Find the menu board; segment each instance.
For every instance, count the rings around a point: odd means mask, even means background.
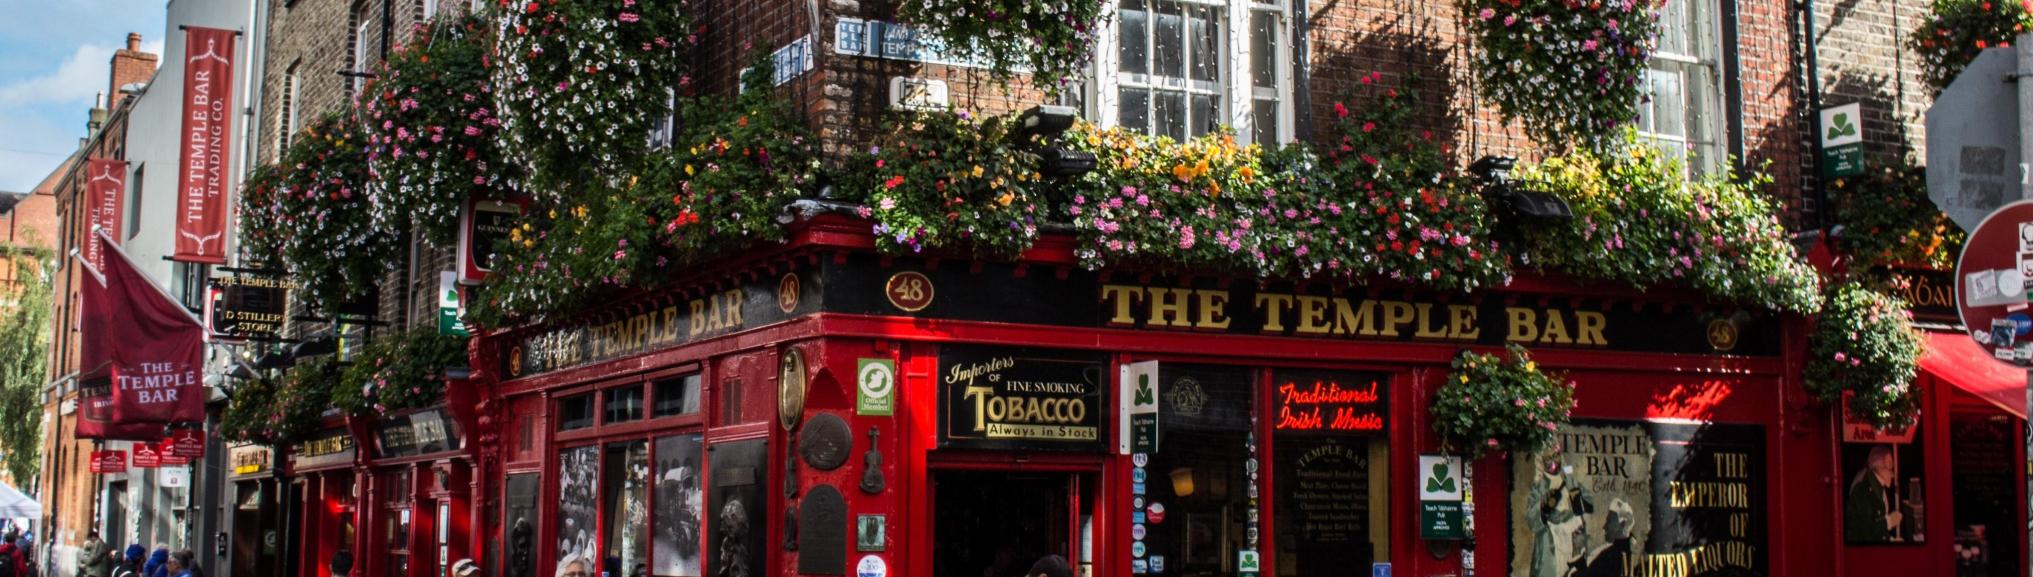
[[[1356,437],[1287,436],[1277,437],[1274,481],[1277,507],[1278,535],[1295,540],[1303,558],[1309,561],[1327,561],[1318,556],[1335,549],[1354,549],[1349,544],[1367,542],[1370,508],[1368,439]]]

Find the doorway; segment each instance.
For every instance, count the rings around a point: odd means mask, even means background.
[[[1053,553],[1065,557],[1077,569],[1088,560],[1092,526],[1092,475],[1069,473],[1037,473],[1002,471],[945,471],[933,473],[933,577],[1022,577],[1039,558]],[[1076,556],[1076,536],[1082,546]]]

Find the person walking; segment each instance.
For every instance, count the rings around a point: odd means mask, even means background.
[[[0,577],[27,577],[27,557],[15,543],[19,535],[10,530],[4,537],[4,542],[0,542],[0,560],[0,567]]]
[[[204,577],[204,573],[195,561],[196,557],[195,552],[189,549],[182,549],[171,554],[167,569],[171,577]]]
[[[108,577],[140,577],[143,560],[147,552],[146,548],[137,543],[129,545],[125,550],[120,563],[115,566]]]
[[[166,544],[159,543],[143,565],[142,573],[144,577],[168,577],[167,566],[170,554]]]
[[[77,563],[80,577],[108,577],[113,559],[111,546],[102,540],[98,530],[94,529],[88,532],[88,537],[78,551]],[[7,544],[0,544],[0,549],[10,548],[14,537],[9,535]],[[26,577],[26,571],[17,571],[18,577]]]

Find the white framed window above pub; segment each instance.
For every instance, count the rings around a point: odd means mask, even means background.
[[[1242,142],[1278,143],[1294,141],[1289,0],[1114,0],[1112,17],[1103,19],[1090,78],[1080,88],[1085,117],[1104,125],[1119,126],[1148,134],[1187,139],[1229,126]]]
[[[370,71],[370,33],[373,19],[370,13],[371,2],[359,2],[354,5],[351,15],[351,39],[352,49],[348,84],[350,96],[357,97],[364,87],[367,78],[366,74]]]
[[[1724,169],[1726,108],[1724,100],[1723,50],[1717,2],[1726,0],[1688,0],[1667,2],[1659,13],[1659,34],[1656,49],[1648,64],[1641,88],[1649,98],[1640,105],[1638,131],[1665,152],[1683,156],[1690,176]]]

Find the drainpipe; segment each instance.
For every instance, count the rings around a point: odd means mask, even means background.
[[[1829,216],[1831,209],[1828,205],[1827,184],[1821,176],[1822,172],[1823,153],[1820,136],[1822,129],[1819,113],[1822,103],[1818,63],[1818,41],[1815,34],[1816,16],[1814,0],[1801,0],[1801,10],[1804,23],[1805,57],[1807,70],[1808,114],[1812,131],[1809,137],[1812,143],[1811,172],[1809,177],[1815,179],[1814,196],[1816,202],[1815,225],[1823,234],[1823,238],[1827,238],[1828,230],[1833,224]]]
[[[2033,40],[2033,33],[2024,33],[2015,38],[2016,63],[2014,74],[2020,81],[2014,81],[2019,114],[2017,119],[2020,143],[2020,167],[2021,177],[2019,198],[2024,199],[2033,198],[2033,181],[2029,181],[2026,175],[2029,167],[2033,167],[2033,146],[2028,146],[2027,137],[2033,134],[2033,104],[2033,82],[2024,81],[2033,71],[2033,46],[2029,46],[2025,43]]]

